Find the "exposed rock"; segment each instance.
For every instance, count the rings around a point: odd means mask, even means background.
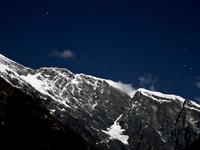
[[[13,148],[17,149],[44,148],[58,148],[63,149],[64,146],[68,149],[97,149],[84,139],[84,138],[74,131],[69,127],[64,125],[59,121],[53,117],[45,107],[41,107],[40,102],[44,100],[37,98],[33,99],[32,97],[13,87],[7,83],[0,77],[0,120],[1,146],[9,149]]]
[[[195,109],[196,105],[191,104],[191,101],[186,100],[182,101],[178,99],[164,99],[161,97],[155,100],[155,96],[153,99],[152,95],[147,95],[140,91],[138,91],[135,96],[132,100],[132,108],[129,109],[121,119],[120,123],[121,123],[122,127],[126,128],[125,134],[129,134],[129,139],[128,141],[131,149],[167,149],[171,150],[178,149],[184,149],[189,148],[193,141],[197,140],[199,135],[200,126],[199,121],[199,114],[200,116],[199,106]]]
[[[67,69],[55,68],[42,68],[35,70],[23,66],[1,55],[0,56],[0,76],[4,79],[1,79],[0,102],[0,115],[2,119],[0,123],[2,132],[11,136],[14,133],[19,134],[23,128],[25,132],[24,138],[17,140],[30,142],[34,141],[33,137],[27,138],[29,129],[36,129],[36,132],[30,131],[31,135],[42,134],[35,142],[38,147],[43,146],[40,141],[44,140],[47,141],[46,147],[49,146],[61,145],[67,141],[71,144],[71,141],[78,140],[84,147],[85,143],[91,143],[100,149],[130,150],[135,149],[147,150],[151,149],[158,150],[175,150],[190,149],[198,145],[200,129],[200,105],[175,95],[168,95],[157,92],[148,91],[144,89],[130,91],[125,88],[121,87],[121,84],[87,75],[81,74],[74,74]],[[66,135],[75,135],[75,138],[70,138]],[[44,139],[46,132],[48,137]],[[135,93],[133,97],[130,93]],[[9,87],[6,82],[10,83]]]

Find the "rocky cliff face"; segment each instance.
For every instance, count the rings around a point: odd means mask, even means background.
[[[17,88],[33,97],[37,95],[38,99],[42,99],[41,104],[44,107],[57,119],[62,122],[62,124],[70,127],[99,148],[106,149],[114,149],[118,150],[125,149],[166,149],[170,150],[175,149],[187,149],[199,138],[200,122],[199,118],[200,114],[200,106],[193,102],[174,95],[168,95],[156,92],[148,91],[143,89],[133,90],[131,91],[124,88],[119,84],[114,82],[82,74],[74,74],[66,69],[54,68],[42,68],[35,70],[23,66],[1,55],[0,56],[0,76],[14,87]]]
[[[184,149],[189,148],[193,141],[194,141],[198,138],[200,126],[199,121],[199,106],[192,102],[188,100],[182,99],[181,97],[170,95],[164,95],[160,93],[156,92],[150,92],[143,89],[139,89],[135,95],[132,101],[132,106],[121,118],[120,122],[124,128],[127,128],[125,134],[129,132],[129,139],[130,147],[134,149]]]

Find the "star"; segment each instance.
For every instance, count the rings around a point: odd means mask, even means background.
[[[189,86],[183,79],[198,76],[200,77],[199,69],[200,65],[199,55],[200,57],[200,46],[197,40],[190,41],[195,38],[199,37],[198,27],[200,14],[199,7],[193,1],[185,1],[181,3],[177,1],[173,1],[169,6],[161,2],[155,3],[148,0],[144,4],[140,1],[135,2],[122,0],[109,2],[105,0],[100,2],[92,0],[84,3],[79,3],[72,1],[67,5],[57,2],[48,3],[44,2],[29,7],[22,7],[20,3],[16,2],[16,7],[9,7],[14,5],[5,1],[0,7],[1,18],[0,29],[3,29],[0,35],[1,43],[0,45],[1,53],[16,60],[23,60],[24,64],[31,67],[31,62],[37,58],[37,63],[32,66],[37,69],[42,66],[51,66],[63,67],[77,73],[82,72],[84,66],[85,73],[90,73],[96,76],[113,80],[120,80],[129,83],[134,83],[133,74],[137,80],[137,75],[145,73],[153,73],[160,78],[160,83],[167,81],[171,76],[173,84],[171,89],[167,92],[192,99],[200,95],[191,87],[191,93],[182,92],[185,87]],[[54,59],[48,59],[47,55],[52,48],[65,49],[71,49],[76,53],[76,57],[67,62],[57,61],[51,61]],[[168,90],[167,86],[160,84],[156,89],[161,92]],[[25,55],[27,51],[31,54],[28,59]],[[88,57],[81,57],[84,53]],[[190,23],[184,23],[189,19]],[[171,90],[174,87],[180,87],[176,89]],[[167,68],[168,72],[162,71]],[[178,77],[173,75],[178,73]],[[41,57],[37,56],[41,53]],[[99,62],[103,58],[103,62]],[[183,7],[180,10],[179,6]]]

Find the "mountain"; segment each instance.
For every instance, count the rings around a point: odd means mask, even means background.
[[[1,82],[5,81],[14,88],[31,97],[34,101],[38,101],[39,105],[48,112],[50,116],[57,120],[65,127],[70,128],[87,142],[99,149],[113,149],[117,150],[128,149],[140,149],[144,150],[151,149],[164,149],[168,150],[189,149],[198,143],[200,130],[200,106],[194,102],[180,97],[181,96],[163,94],[158,92],[149,91],[144,89],[139,89],[135,90],[123,84],[83,74],[74,74],[68,70],[63,68],[41,68],[37,70],[31,69],[9,59],[2,55],[0,55],[0,77],[2,78]],[[15,103],[22,103],[23,101],[16,96]]]
[[[62,149],[63,147],[67,147],[67,149],[81,149],[85,150],[92,149],[97,149],[79,134],[72,129],[68,126],[64,125],[54,117],[50,114],[48,110],[41,106],[41,103],[43,100],[34,95],[34,98],[18,89],[13,87],[0,77],[0,119],[1,147],[8,149],[28,149],[32,148],[36,149],[41,148],[58,148]],[[73,142],[76,141],[76,144]]]

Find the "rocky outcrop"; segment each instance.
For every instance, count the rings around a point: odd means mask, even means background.
[[[122,127],[126,128],[125,134],[129,134],[129,145],[131,149],[157,149],[180,150],[189,148],[194,141],[198,139],[200,128],[199,118],[200,112],[200,107],[192,103],[191,101],[185,100],[179,97],[165,97],[163,94],[163,97],[158,94],[153,92],[149,93],[149,92],[145,90],[139,91],[135,95],[135,96],[132,100],[131,108],[121,117],[120,122]]]

